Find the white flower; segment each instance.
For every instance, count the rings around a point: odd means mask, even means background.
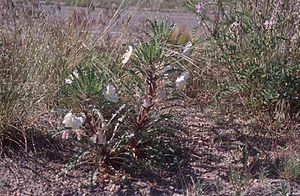
[[[187,55],[190,55],[190,52],[192,47],[192,43],[189,41],[183,48],[183,53],[182,51],[183,55],[189,56]]]
[[[161,91],[158,92],[158,97],[159,99],[163,99],[167,97],[167,93],[165,89],[163,88],[159,90]]]
[[[85,120],[85,116],[81,117],[77,117],[73,114],[70,111],[64,118],[63,122],[61,122],[65,125],[63,126],[74,129],[78,129],[84,124]]]
[[[178,89],[182,89],[186,86],[186,82],[189,77],[189,73],[187,72],[183,72],[176,80],[176,88]]]
[[[150,100],[148,96],[143,99],[143,104],[141,105],[145,108],[150,108],[152,105]]]
[[[118,102],[118,96],[116,92],[116,89],[113,85],[109,84],[108,83],[106,90],[106,92],[104,94],[105,98],[110,101],[115,103]]]
[[[70,85],[71,84],[73,83],[74,77],[77,78],[79,77],[78,71],[76,68],[72,73],[72,75],[71,73],[67,79],[65,79],[65,83]]]
[[[190,73],[188,72],[182,72],[181,75],[185,80],[189,79],[190,75]]]
[[[71,83],[72,85],[73,80],[68,78],[66,80],[65,78],[65,83],[70,85]]]
[[[80,77],[79,76],[78,70],[76,69],[72,72],[75,77],[76,78]],[[72,76],[72,75],[71,74],[71,76]]]
[[[106,141],[104,133],[102,131],[98,131],[97,133],[93,135],[90,139],[94,144],[105,145],[106,143]]]
[[[133,52],[133,47],[131,46],[129,46],[127,51],[126,52],[123,56],[123,58],[122,63],[125,64],[127,63],[131,56]]]

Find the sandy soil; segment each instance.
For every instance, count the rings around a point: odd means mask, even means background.
[[[133,172],[123,169],[112,171],[101,171],[95,181],[91,180],[92,167],[88,164],[84,164],[65,175],[61,175],[62,170],[68,162],[73,152],[72,148],[61,144],[60,142],[42,135],[32,137],[32,143],[36,149],[35,153],[31,152],[25,153],[9,142],[5,146],[6,151],[0,161],[0,195],[129,195],[232,195],[240,193],[246,195],[279,195],[287,189],[292,195],[300,195],[300,184],[295,182],[282,179],[276,173],[274,169],[276,165],[269,162],[260,162],[261,154],[268,155],[272,151],[260,145],[272,142],[266,137],[260,137],[247,134],[253,127],[250,120],[244,119],[240,115],[232,113],[226,114],[219,108],[205,104],[194,104],[188,103],[175,106],[172,110],[182,118],[188,134],[183,139],[185,155],[178,157],[180,162],[177,169],[159,173],[143,170],[139,172]],[[247,147],[249,151],[249,158],[247,162],[249,176],[244,176],[245,172],[242,162],[242,149]],[[264,175],[263,171],[269,171]],[[182,110],[183,106],[187,110]]]

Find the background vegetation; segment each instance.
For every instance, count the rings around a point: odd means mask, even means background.
[[[125,0],[98,0],[61,0],[51,1],[47,0],[44,2],[49,3],[51,3],[56,2],[68,5],[87,6],[92,4],[96,6],[97,7],[109,7],[112,5],[116,7],[117,7],[122,3],[124,3],[130,7],[135,7],[137,3],[141,2],[140,0],[129,0],[131,1]],[[155,9],[153,10],[160,9],[178,9],[182,10],[182,6],[185,1],[181,0],[154,0],[152,1],[142,1],[142,4],[141,8],[150,9]]]
[[[198,18],[199,26],[189,33],[185,33],[168,21],[148,21],[140,27],[140,36],[133,37],[135,29],[130,29],[129,22],[133,13],[128,13],[115,34],[110,33],[110,29],[124,7],[132,5],[116,0],[116,8],[107,11],[105,18],[95,18],[90,14],[93,6],[83,11],[75,11],[66,18],[60,15],[58,10],[43,11],[43,7],[35,2],[16,2],[5,0],[0,5],[0,139],[3,144],[1,152],[7,156],[8,143],[16,143],[23,149],[36,152],[37,148],[30,148],[28,141],[32,132],[41,134],[58,143],[64,149],[73,149],[66,157],[60,175],[66,176],[84,164],[90,166],[92,186],[107,174],[119,171],[125,171],[130,175],[148,172],[157,176],[166,176],[165,172],[180,174],[181,188],[184,194],[207,194],[206,186],[197,181],[187,181],[182,169],[189,169],[191,160],[195,159],[202,164],[202,159],[197,157],[192,151],[201,149],[200,141],[211,142],[209,146],[219,153],[235,152],[236,163],[224,162],[227,168],[226,181],[236,194],[243,194],[252,180],[259,179],[261,183],[267,178],[277,178],[286,179],[290,182],[299,182],[300,170],[299,152],[300,66],[300,5],[298,1],[282,1],[278,0],[249,2],[241,0],[185,2],[184,6]],[[150,7],[154,9],[175,8],[183,1],[156,1],[144,2],[130,1],[136,9]],[[200,139],[205,133],[205,122],[190,132],[191,124],[200,119],[206,110],[217,125],[206,132],[216,132],[216,136]],[[68,1],[67,4],[86,5],[92,3],[85,1]],[[91,2],[96,6],[101,6],[112,1]],[[291,192],[284,184],[280,193]],[[186,125],[181,123],[187,115],[190,120]],[[241,118],[249,123],[246,127],[240,122]],[[237,144],[232,150],[226,143]],[[216,185],[215,192],[221,193],[221,189]],[[197,117],[191,117],[195,109]],[[222,133],[230,130],[230,135]],[[209,167],[215,167],[213,162]]]

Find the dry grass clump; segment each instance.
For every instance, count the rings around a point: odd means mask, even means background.
[[[58,99],[58,92],[66,77],[73,71],[76,66],[93,53],[95,48],[102,48],[103,42],[99,41],[105,39],[110,35],[104,30],[108,24],[90,17],[89,10],[79,11],[74,10],[67,18],[61,15],[59,10],[49,8],[48,10],[41,5],[33,1],[25,2],[15,2],[7,0],[1,2],[0,19],[0,80],[1,84],[0,95],[0,135],[6,130],[16,130],[25,125],[28,117],[33,118],[55,106]],[[110,42],[109,48],[116,42]],[[95,33],[95,29],[99,30],[98,34]]]

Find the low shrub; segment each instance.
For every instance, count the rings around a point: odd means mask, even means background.
[[[269,111],[276,119],[285,119],[289,117],[296,117],[299,112],[299,89],[300,81],[299,72],[300,68],[299,49],[300,42],[299,21],[299,1],[283,1],[279,0],[248,2],[250,1],[231,0],[229,1],[218,1],[200,2],[196,4],[191,2],[186,4],[188,8],[194,11],[199,18],[199,23],[203,29],[207,32],[207,36],[199,47],[203,50],[202,55],[206,55],[207,59],[223,73],[218,83],[219,95],[225,95],[236,96],[236,98],[242,98],[242,102],[253,111]]]
[[[149,28],[145,33],[145,37],[134,45],[129,45],[124,55],[118,59],[108,55],[99,55],[95,53],[85,59],[73,70],[66,77],[60,92],[59,107],[67,111],[63,121],[64,126],[54,131],[54,136],[58,136],[75,144],[82,159],[87,155],[94,157],[97,171],[100,164],[124,164],[133,160],[138,160],[147,164],[153,164],[157,167],[162,164],[174,164],[174,160],[170,158],[176,154],[176,137],[182,134],[170,125],[178,125],[174,116],[166,111],[169,102],[180,98],[190,76],[189,72],[181,65],[183,55],[173,51],[169,41],[174,26],[163,22],[149,21]]]

